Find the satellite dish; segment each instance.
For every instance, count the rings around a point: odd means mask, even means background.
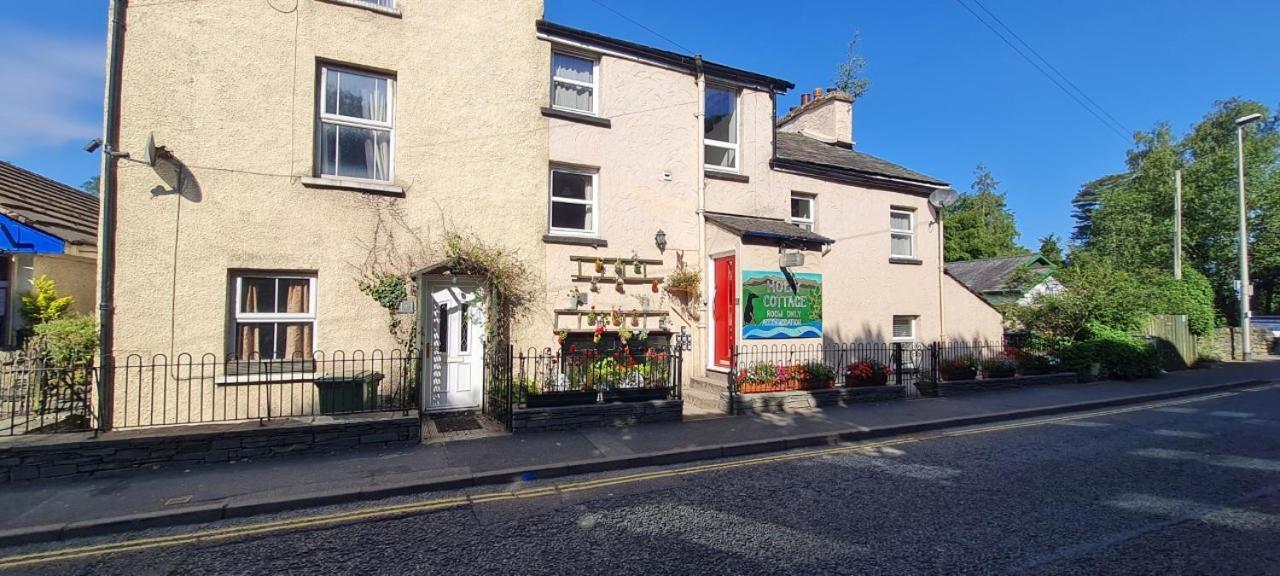
[[[146,143],[143,159],[142,160],[146,165],[154,167],[157,156],[157,150],[154,139],[153,133],[149,133]]]
[[[949,187],[935,189],[930,195],[929,200],[930,204],[937,208],[947,208],[954,204],[960,199],[960,195],[953,189]]]

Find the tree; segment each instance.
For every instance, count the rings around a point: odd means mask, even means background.
[[[839,65],[834,80],[835,88],[850,95],[855,101],[864,95],[869,89],[871,83],[869,79],[864,76],[867,60],[857,49],[860,39],[860,31],[855,29],[849,42],[845,61]]]
[[[98,196],[100,192],[100,177],[96,175],[81,184],[80,188],[86,193],[94,196]]]
[[[1245,154],[1249,211],[1250,257],[1255,289],[1254,311],[1275,312],[1280,306],[1275,297],[1280,286],[1280,131],[1277,120],[1262,103],[1232,99],[1220,101],[1180,139],[1167,124],[1157,124],[1151,131],[1135,134],[1134,148],[1127,152],[1127,172],[1101,178],[1083,186],[1073,201],[1077,225],[1072,237],[1078,248],[1125,270],[1169,271],[1172,261],[1173,193],[1175,169],[1183,169],[1183,233],[1184,268],[1202,272],[1213,289],[1219,315],[1236,318],[1237,299],[1233,285],[1238,273],[1237,155],[1235,118],[1261,112],[1268,120],[1247,131]]]
[[[1025,254],[1026,250],[1018,246],[1015,242],[1019,235],[1013,214],[1007,208],[1004,194],[999,191],[999,183],[984,165],[980,164],[976,167],[976,174],[971,193],[961,195],[961,199],[947,212],[945,227],[945,261],[955,261],[990,258]]]
[[[1043,257],[1055,265],[1059,267],[1063,265],[1063,254],[1060,244],[1059,237],[1055,234],[1051,233],[1041,237],[1039,252]]]

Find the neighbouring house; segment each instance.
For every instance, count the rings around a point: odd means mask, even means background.
[[[1066,288],[1054,277],[1056,266],[1038,253],[1006,257],[952,262],[946,263],[946,272],[994,305],[1011,304],[1022,306],[1028,305],[1041,295],[1062,293]]]
[[[301,354],[399,347],[387,329],[387,311],[360,289],[358,270],[392,246],[441,247],[446,229],[513,251],[535,271],[541,290],[535,306],[501,340],[486,331],[484,284],[444,257],[413,270],[414,306],[402,306],[400,317],[417,323],[421,362],[421,405],[427,410],[471,410],[484,404],[485,346],[508,341],[520,349],[593,344],[592,306],[604,317],[615,311],[659,345],[684,332],[694,337],[685,361],[687,376],[727,371],[736,345],[772,343],[998,341],[1002,332],[1000,313],[943,272],[937,214],[927,197],[948,183],[853,149],[851,97],[838,92],[805,93],[801,105],[779,119],[776,100],[794,86],[782,79],[545,21],[541,0],[510,0],[480,10],[467,3],[399,0],[300,0],[290,13],[264,3],[192,3],[179,10],[141,5],[128,9],[123,52],[119,150],[141,151],[150,136],[167,154],[156,166],[122,163],[117,191],[119,223],[114,315],[116,356],[187,352],[263,365],[218,380],[216,389],[316,378],[307,365],[286,363]],[[702,275],[693,292],[661,288],[676,272]],[[610,325],[602,339],[617,340],[620,330]]]
[[[96,258],[99,203],[98,197],[0,160],[0,348],[21,345],[19,335],[26,325],[21,313],[21,297],[31,293],[35,279],[44,276],[54,281],[59,294],[74,297],[73,312],[87,314],[94,312],[96,299]]]

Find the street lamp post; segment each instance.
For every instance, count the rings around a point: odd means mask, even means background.
[[[1239,322],[1242,333],[1241,347],[1243,360],[1247,361],[1251,359],[1250,329],[1250,287],[1248,257],[1246,190],[1245,186],[1244,131],[1246,126],[1263,118],[1262,114],[1255,113],[1236,119],[1238,142],[1238,178],[1240,278],[1239,297]]]

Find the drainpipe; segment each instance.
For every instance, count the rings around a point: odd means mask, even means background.
[[[705,216],[706,200],[704,128],[705,124],[705,94],[706,82],[702,57],[697,55],[696,62],[697,107],[695,113],[697,127],[695,131],[697,146],[697,160],[695,168],[697,187],[698,217],[698,247],[699,269],[703,271],[702,293],[700,305],[703,309],[698,321],[697,332],[700,347],[703,351],[701,361],[696,373],[705,374],[707,364],[706,360],[712,352],[707,343],[707,316],[706,303],[710,302],[709,285],[707,274],[706,220]]]
[[[101,167],[101,213],[99,226],[98,313],[100,340],[98,353],[100,369],[97,382],[98,430],[107,431],[112,429],[114,396],[114,315],[114,283],[116,236],[116,203],[118,183],[118,163],[121,155],[119,151],[121,71],[123,60],[123,47],[128,0],[112,0],[109,8],[107,57],[108,69],[104,101],[104,150]]]
[[[939,315],[938,319],[939,325],[939,342],[944,341],[946,328],[944,304],[945,258],[944,214],[945,208],[941,207],[935,207],[937,215],[938,231],[938,246],[939,250],[937,254],[938,262],[938,293]]]

